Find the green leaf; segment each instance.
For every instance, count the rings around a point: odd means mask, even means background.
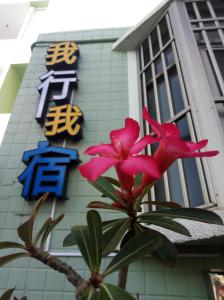
[[[9,289],[7,290],[1,295],[0,300],[10,300],[11,297],[15,289],[14,287],[13,289]]]
[[[113,285],[104,283],[100,285],[100,300],[135,300],[135,299],[131,294],[126,291],[125,290]]]
[[[168,229],[183,235],[190,236],[192,236],[191,235],[187,228],[185,227],[181,224],[171,219],[168,219],[160,216],[154,215],[153,216],[147,217],[142,217],[138,220],[141,222],[146,223],[150,225],[152,224],[160,227]]]
[[[91,271],[95,268],[94,267],[92,260],[91,253],[91,249],[89,240],[89,236],[88,227],[84,225],[77,225],[73,227],[71,229],[78,246],[83,258]]]
[[[74,236],[72,232],[68,234],[65,238],[63,242],[63,246],[65,247],[70,246],[72,246],[76,244],[76,241]]]
[[[126,219],[127,218],[120,218],[118,219],[117,219],[105,221],[102,222],[103,231],[104,231],[112,227],[116,222],[120,222]]]
[[[1,267],[6,264],[18,258],[24,257],[28,257],[31,255],[28,253],[22,252],[20,253],[16,253],[8,255],[1,257],[0,258],[0,267]]]
[[[155,250],[159,246],[160,240],[156,237],[151,238],[151,234],[150,236],[145,230],[134,237],[128,242],[124,246],[112,260],[108,266],[107,267],[103,274],[104,277],[111,273],[112,273],[126,266],[145,255],[146,253],[150,253]]]
[[[62,214],[58,216],[55,220],[51,220],[51,224],[50,222],[47,227],[46,227],[43,235],[41,240],[40,247],[41,248],[43,248],[47,239],[47,238],[49,235],[58,224],[63,220],[64,216],[64,214]]]
[[[32,211],[31,218],[18,227],[17,231],[19,236],[25,243],[25,244],[30,245],[32,244],[32,238],[33,228],[34,222],[39,211],[44,202],[47,198],[49,194],[50,193],[45,193],[37,202]]]
[[[97,273],[99,270],[100,265],[102,256],[102,228],[101,219],[99,213],[96,211],[92,210],[87,213],[87,220],[89,236],[89,245],[91,249],[91,257],[93,268],[91,271]]]
[[[88,289],[81,298],[81,300],[97,300],[98,298],[97,296],[98,294],[95,289],[96,288],[92,287]]]
[[[23,296],[20,300],[27,300],[27,296]]]
[[[128,217],[127,219],[121,220],[120,221],[115,223],[115,225],[108,230],[103,234],[103,256],[107,256],[109,254],[113,251],[114,251],[117,246],[121,241],[123,236],[130,226],[130,221],[131,221]]]
[[[151,254],[157,259],[158,259],[169,266],[172,267],[175,265],[177,258],[177,250],[175,246],[166,236],[161,233],[151,229],[147,228],[147,232],[153,237],[153,236],[157,236],[160,240],[160,244],[158,248],[154,251]]]
[[[33,244],[36,245],[38,241],[41,237],[45,231],[48,226],[50,226],[52,219],[50,216],[44,223],[41,228],[36,235],[35,240],[34,238]]]
[[[145,213],[138,216],[139,217],[145,217],[145,216],[149,217],[156,214],[158,216],[170,218],[176,218],[187,219],[196,221],[201,222],[208,223],[212,224],[223,225],[223,222],[220,216],[219,216],[215,213],[211,211],[206,210],[197,208],[176,208],[178,209],[160,210],[158,211],[160,212],[155,212]]]
[[[27,249],[22,245],[18,243],[9,241],[4,241],[6,242],[0,242],[0,250],[2,249],[13,248],[17,248],[25,250]]]
[[[143,202],[142,203],[142,204],[146,204],[151,205],[164,207],[171,208],[181,208],[181,205],[175,202],[161,201],[145,201]]]
[[[120,248],[123,248],[125,244],[135,236],[138,232],[136,232],[135,227],[130,227],[128,231],[127,231],[123,237],[121,242],[120,244]]]
[[[138,197],[134,204],[133,208],[138,211],[139,211],[140,206],[145,195],[148,194],[149,190],[150,192],[151,186],[147,186],[144,190],[142,194]]]
[[[104,202],[98,201],[94,201],[90,202],[87,206],[89,208],[93,208],[108,209],[119,211],[127,213],[126,212],[126,211],[115,207],[112,205]]]
[[[102,178],[103,178],[113,185],[120,188],[120,184],[119,181],[113,178],[105,176],[102,176]]]
[[[116,193],[116,191],[114,187],[109,181],[104,178],[106,177],[100,177],[95,181],[89,181],[89,183],[102,193],[104,195],[108,197],[114,201],[118,200],[118,198],[115,193]]]
[[[141,184],[143,173],[138,173],[135,177],[135,182],[134,183],[135,187],[137,187]]]

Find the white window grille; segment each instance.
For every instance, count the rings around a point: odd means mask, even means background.
[[[195,129],[191,111],[192,109],[189,103],[176,46],[168,12],[159,22],[140,46],[140,72],[142,88],[143,104],[148,107],[150,113],[153,118],[160,122],[171,122],[176,124],[179,128],[183,139],[197,141]],[[186,207],[195,207],[212,205],[202,159],[181,159],[174,163],[164,175],[162,179],[156,184],[151,193],[151,199],[159,201],[175,201]],[[155,153],[156,146],[153,145],[148,151]],[[146,122],[145,130],[148,135],[150,129]]]
[[[224,130],[224,0],[218,0],[206,1],[202,1],[187,1],[186,6],[191,25],[201,56],[204,67],[206,72],[213,96],[213,99],[222,124]]]

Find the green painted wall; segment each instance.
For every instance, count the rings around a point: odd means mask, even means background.
[[[19,87],[25,71],[26,65],[22,64],[20,65],[11,65],[8,71],[4,81],[0,89],[0,113],[11,113]]]
[[[118,38],[125,30],[109,30],[104,30],[72,32],[44,35],[40,36],[40,40],[78,40],[92,42],[80,43],[79,78],[79,86],[74,97],[74,102],[80,106],[85,116],[85,123],[83,127],[84,139],[75,144],[68,143],[67,146],[77,148],[81,154],[88,146],[98,143],[108,142],[110,129],[120,128],[124,123],[124,118],[128,116],[127,58],[125,53],[111,52],[112,42],[102,40],[109,38]],[[23,152],[37,147],[37,142],[45,139],[43,128],[38,125],[34,119],[38,94],[36,88],[39,83],[39,77],[46,72],[44,57],[48,46],[43,44],[34,48],[31,61],[27,68],[14,105],[12,115],[0,151],[0,240],[19,240],[16,236],[16,227],[26,219],[24,215],[29,214],[34,202],[25,202],[21,197],[22,186],[18,183],[17,176],[25,169],[21,159]],[[133,294],[140,292],[140,300],[208,300],[207,293],[202,270],[217,267],[224,263],[218,259],[189,259],[181,258],[174,269],[170,269],[150,258],[146,258],[131,265],[128,280],[128,288]],[[7,288],[16,286],[17,290],[16,295],[21,296],[25,293],[29,300],[74,300],[73,288],[65,279],[63,275],[59,274],[32,260],[26,259],[21,259],[0,269],[0,292]],[[87,202],[99,199],[100,195],[80,176],[74,167],[69,173],[67,194],[69,198],[66,202],[58,201],[56,207],[56,214],[65,213],[66,217],[52,236],[50,249],[60,251],[71,251],[72,249],[62,248],[62,241],[73,224],[84,224]],[[88,277],[88,270],[80,257],[61,258],[69,262],[84,276]],[[52,203],[48,202],[42,211],[35,228],[39,228],[44,219],[48,217],[51,210]],[[118,216],[114,213],[101,211],[104,220]],[[116,284],[116,273],[108,279]],[[103,260],[102,269],[107,264],[110,258]],[[86,161],[87,157],[81,155],[81,160]]]

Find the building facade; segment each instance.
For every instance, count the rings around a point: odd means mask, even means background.
[[[123,127],[125,117],[129,116],[138,120],[142,125],[142,133],[149,133],[149,128],[143,123],[141,115],[142,109],[146,105],[154,118],[162,122],[173,122],[179,127],[183,138],[195,141],[205,138],[209,138],[209,148],[219,150],[221,155],[210,159],[200,159],[180,160],[174,164],[153,189],[150,196],[152,200],[175,201],[186,207],[200,207],[214,210],[223,217],[224,189],[222,177],[224,162],[223,113],[224,89],[224,4],[222,0],[204,1],[182,1],[163,1],[160,6],[132,29],[111,29],[41,34],[32,47],[32,55],[18,90],[12,112],[0,150],[0,215],[0,239],[18,241],[16,228],[25,221],[34,205],[34,201],[25,201],[22,196],[22,187],[17,178],[25,169],[22,157],[24,152],[32,149],[36,149],[39,141],[46,141],[44,130],[35,119],[39,94],[37,88],[40,84],[40,76],[47,73],[45,57],[50,45],[61,42],[75,41],[79,48],[80,53],[78,65],[78,86],[72,96],[73,103],[80,107],[84,115],[84,121],[82,125],[83,137],[80,141],[60,140],[52,141],[52,146],[65,147],[78,150],[82,161],[89,159],[81,153],[90,145],[108,142],[110,130]],[[180,252],[176,266],[170,268],[158,262],[152,257],[147,257],[131,265],[128,277],[127,289],[133,294],[140,293],[140,300],[192,300],[223,299],[215,293],[214,280],[222,285],[223,259],[221,255],[224,231],[222,226],[185,222],[192,234],[192,238],[184,238],[167,230],[163,231],[177,246]],[[65,218],[46,242],[45,250],[66,260],[85,277],[88,277],[88,271],[78,250],[74,247],[63,247],[62,242],[72,226],[85,223],[86,206],[90,201],[98,200],[100,196],[80,175],[76,168],[71,168],[68,175],[67,200],[56,199],[47,203],[41,213],[35,228],[39,229],[43,222],[50,214],[53,218],[60,213],[65,213]],[[0,291],[16,286],[16,296],[27,295],[29,300],[42,299],[67,300],[74,299],[73,288],[62,275],[55,272],[35,261],[23,258],[0,269]],[[116,213],[101,211],[102,218],[106,220],[117,217]],[[117,279],[115,275],[111,276],[110,281],[116,284]],[[146,150],[153,153],[154,148]],[[111,259],[106,257],[105,263]]]

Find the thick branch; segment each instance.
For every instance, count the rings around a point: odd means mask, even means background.
[[[123,269],[120,269],[118,276],[118,286],[123,289],[127,288],[126,287],[127,278],[128,272],[128,266],[125,267],[121,268]]]
[[[34,258],[40,261],[46,265],[47,265],[56,271],[65,274],[69,282],[75,287],[80,289],[80,286],[87,286],[88,282],[83,279],[73,268],[62,261],[58,258],[49,254],[49,253],[37,248],[33,248],[30,252],[33,258]]]

